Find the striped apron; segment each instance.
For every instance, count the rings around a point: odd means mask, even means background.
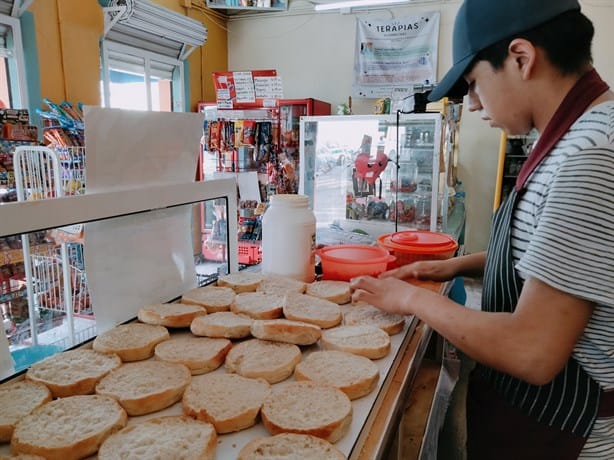
[[[511,460],[577,459],[596,418],[599,403],[600,387],[571,357],[564,369],[548,384],[541,386],[532,385],[514,377],[478,364],[470,377],[467,401],[468,459]],[[485,270],[482,297],[482,310],[494,312],[513,312],[521,292],[523,282],[514,268],[511,244],[511,219],[519,194],[514,189],[503,206],[495,214]]]

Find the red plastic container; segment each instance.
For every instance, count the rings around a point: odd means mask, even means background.
[[[385,271],[390,263],[394,262],[395,257],[389,253],[386,249],[376,246],[360,245],[332,245],[318,250],[317,252],[321,259],[322,267],[323,279],[328,280],[335,280],[348,281],[356,276],[367,275],[376,276]]]
[[[396,257],[396,266],[402,266],[416,261],[446,259],[453,257],[458,247],[458,243],[450,236],[444,233],[416,230],[410,230],[381,235],[378,239],[378,244],[387,250]]]

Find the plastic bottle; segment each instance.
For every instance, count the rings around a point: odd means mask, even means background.
[[[285,194],[271,195],[270,205],[262,217],[262,261],[261,265],[262,273],[268,275],[277,275],[291,277],[306,282],[312,282],[315,277],[315,254],[316,218],[308,206],[308,199],[306,195]]]

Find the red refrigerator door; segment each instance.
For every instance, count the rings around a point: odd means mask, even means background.
[[[302,116],[331,115],[331,105],[326,102],[311,98],[305,99],[285,99],[279,101],[280,143],[280,160],[283,166],[282,183],[282,192],[289,193],[298,193],[298,179],[300,176],[299,172],[300,120]]]

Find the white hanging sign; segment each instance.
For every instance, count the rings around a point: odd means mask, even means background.
[[[432,83],[436,81],[438,55],[438,42],[440,18],[440,12],[426,12],[419,15],[400,18],[387,19],[357,18],[353,91],[353,97],[372,98],[391,97],[392,92],[400,88],[411,90],[415,84]]]

